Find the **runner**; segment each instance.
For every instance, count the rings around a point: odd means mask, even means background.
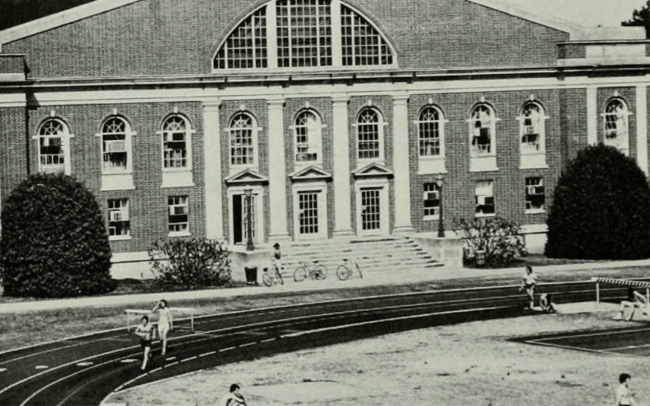
[[[165,299],[163,299],[155,305],[152,311],[153,313],[158,312],[159,316],[158,325],[158,330],[160,339],[162,343],[162,355],[166,355],[167,343],[167,335],[169,331],[173,329],[173,320],[171,311],[169,308]]]
[[[140,343],[143,350],[143,363],[141,369],[145,372],[148,360],[151,356],[151,351],[152,341],[155,335],[155,331],[153,326],[150,322],[149,317],[145,315],[142,318],[142,324],[137,327],[135,331],[135,334],[141,337]]]
[[[636,406],[636,403],[633,398],[628,386],[631,379],[630,375],[626,373],[622,373],[619,377],[620,386],[616,390],[616,406]]]
[[[537,276],[533,272],[532,266],[526,265],[526,272],[522,279],[522,284],[519,290],[521,293],[525,289],[526,293],[529,303],[529,310],[532,311],[534,307],[534,291],[537,281]]]
[[[643,314],[647,316],[648,313],[646,297],[637,291],[632,288],[628,288],[628,300],[621,301],[621,305],[620,310],[618,315],[613,318],[616,320],[621,320],[623,319],[627,321],[631,320],[637,308],[642,309]],[[631,307],[631,312],[628,318],[624,318],[624,312],[627,307]]]
[[[240,386],[237,384],[231,384],[229,393],[221,399],[220,406],[233,406],[246,405],[245,399],[240,393]]]

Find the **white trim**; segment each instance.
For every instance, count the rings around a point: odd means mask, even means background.
[[[294,239],[297,241],[320,239],[328,239],[328,228],[327,185],[326,181],[316,181],[314,182],[305,182],[298,184],[294,184],[292,188],[293,216],[293,223]],[[299,194],[305,192],[314,192],[317,196],[317,200],[318,222],[319,232],[314,234],[308,234],[304,235],[300,233],[299,208]]]
[[[22,107],[26,107],[27,103],[27,98],[25,93],[2,93],[2,97],[0,99],[0,108]]]
[[[648,120],[647,85],[636,85],[636,107],[637,111],[636,118],[636,158],[638,164],[647,177],[649,172],[648,163]]]
[[[23,38],[37,34],[93,16],[125,6],[141,0],[97,0],[92,2],[76,7],[48,16],[13,27],[0,32],[0,52],[3,45],[14,41]]]
[[[223,186],[222,171],[222,162],[223,158],[221,146],[221,133],[220,112],[221,100],[217,99],[203,105],[203,137],[204,149],[203,153],[204,167],[204,185],[205,217],[206,237],[210,239],[223,240],[223,213],[222,190]]]
[[[236,195],[241,195],[245,200],[245,189],[252,189],[252,194],[255,198],[254,207],[255,205],[255,239],[252,241],[256,244],[263,244],[266,232],[264,226],[264,208],[263,204],[264,198],[264,187],[257,185],[246,185],[244,186],[231,186],[227,188],[228,219],[229,229],[229,245],[235,246],[234,239],[234,231],[235,227],[234,222],[233,197]],[[242,245],[246,246],[246,241],[242,241]]]
[[[370,179],[358,179],[355,183],[356,218],[356,233],[359,237],[375,235],[386,235],[390,233],[389,212],[389,189],[390,185],[388,179],[385,178],[381,179],[372,178]],[[364,231],[362,228],[362,212],[361,189],[367,189],[369,188],[379,189],[380,221],[380,228],[377,230]]]

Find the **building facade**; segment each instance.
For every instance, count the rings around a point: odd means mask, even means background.
[[[116,261],[137,258],[157,239],[193,236],[225,240],[232,247],[246,244],[249,232],[256,243],[427,233],[437,231],[442,204],[445,226],[455,218],[502,216],[523,224],[531,246],[543,246],[546,212],[563,166],[583,147],[600,142],[618,147],[648,172],[648,97],[650,50],[642,28],[590,29],[531,15],[490,0],[414,0],[389,2],[377,0],[101,0],[0,32],[0,200],[30,173],[60,171],[75,176],[93,190],[104,212]]]

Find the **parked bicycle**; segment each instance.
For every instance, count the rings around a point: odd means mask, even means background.
[[[319,261],[313,261],[312,263],[308,263],[302,260],[299,265],[294,272],[294,280],[297,282],[301,282],[309,276],[310,279],[315,280],[322,280],[326,278],[327,274],[327,269],[325,265],[319,263]]]
[[[270,267],[271,271],[269,271],[269,268],[264,268],[262,279],[264,286],[270,287],[279,284],[283,285],[284,283],[281,273],[277,266],[273,265]]]
[[[363,275],[357,258],[352,259],[351,261],[346,258],[343,259],[343,264],[339,265],[336,273],[338,278],[342,281],[347,280],[351,278],[355,269],[358,272],[360,279],[363,279]]]

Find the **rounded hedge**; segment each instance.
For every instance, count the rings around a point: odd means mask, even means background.
[[[111,252],[103,217],[94,196],[79,182],[73,178],[62,174],[34,174],[16,187],[3,203],[1,215],[2,231],[0,242],[0,268],[4,293],[9,296],[60,297],[101,294],[112,291],[117,286],[110,276]]]
[[[569,163],[565,171],[561,174],[554,192],[547,223],[548,227],[548,238],[545,249],[545,255],[549,257],[581,259],[637,259],[650,258],[650,188],[645,175],[634,160],[614,148],[599,144],[580,151],[575,159]]]

